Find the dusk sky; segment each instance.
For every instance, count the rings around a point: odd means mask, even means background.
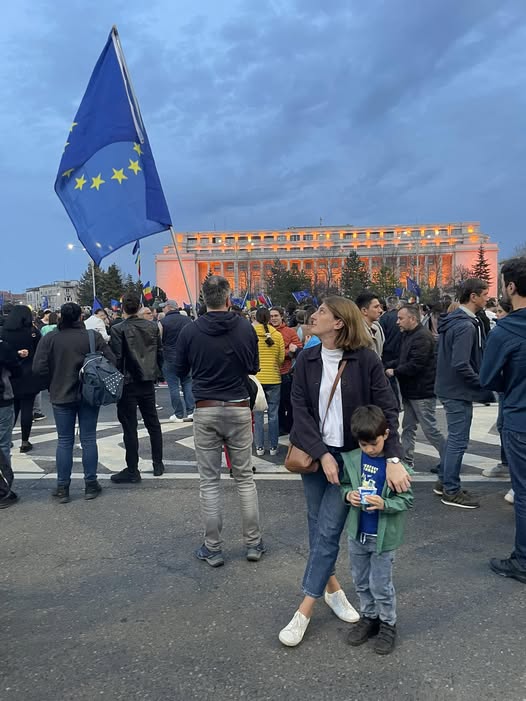
[[[273,229],[308,225],[377,225],[478,220],[506,256],[526,241],[522,208],[526,198],[526,4],[525,0],[196,0],[191,3],[178,0],[129,0],[88,3],[77,0],[8,0],[3,9],[0,38],[2,231],[0,288],[17,292],[55,280],[79,277],[88,260],[80,248],[68,252],[67,243],[78,243],[74,229],[53,188],[64,143],[92,71],[113,24],[117,26],[174,225],[177,231]],[[153,258],[170,239],[166,233],[143,240],[143,279],[155,281]],[[114,261],[126,272],[136,272],[130,245],[103,261],[103,268]]]

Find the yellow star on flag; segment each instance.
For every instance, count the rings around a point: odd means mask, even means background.
[[[136,143],[134,143],[133,151],[134,149],[140,157],[140,154],[141,156],[143,152],[142,151],[140,144]]]
[[[122,180],[127,179],[128,179],[128,175],[127,177],[123,172],[123,168],[122,168],[118,170],[114,168],[112,168],[113,172],[111,179],[115,179],[116,180],[121,184],[122,184]]]
[[[77,189],[82,190],[83,186],[85,185],[87,181],[82,174],[80,178],[75,178],[76,184],[74,189],[76,190]]]
[[[66,177],[69,178],[74,171],[74,168],[71,168],[62,173],[62,177]]]
[[[78,123],[74,122],[73,122],[71,126],[69,132],[70,130],[70,134],[73,131],[74,127],[78,125]]]
[[[129,158],[130,164],[128,167],[128,169],[132,170],[137,176],[138,172],[142,170],[139,165],[139,161],[138,160],[134,161],[130,159]]]
[[[95,188],[98,192],[101,185],[102,184],[106,182],[101,178],[101,173],[99,173],[97,177],[92,177],[92,183],[90,187],[90,189],[94,189]]]

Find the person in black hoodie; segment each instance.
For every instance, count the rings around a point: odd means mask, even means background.
[[[446,505],[469,509],[479,508],[480,502],[476,497],[461,487],[460,474],[463,456],[468,446],[473,413],[473,401],[485,402],[494,400],[492,393],[482,389],[479,376],[484,345],[484,331],[476,313],[485,308],[488,295],[488,283],[475,277],[464,281],[459,298],[460,307],[440,320],[438,328],[439,336],[437,361],[436,392],[445,409],[448,428],[448,435],[445,453],[433,491],[441,497],[441,501]]]
[[[231,288],[227,280],[219,276],[212,276],[203,282],[202,293],[208,311],[195,322],[184,327],[178,337],[175,356],[175,372],[182,377],[192,373],[195,402],[194,421],[194,440],[200,479],[200,499],[205,532],[204,544],[194,552],[196,557],[214,567],[223,566],[222,543],[222,519],[219,485],[223,444],[227,448],[240,501],[246,556],[249,561],[258,561],[266,550],[261,537],[257,492],[251,466],[252,442],[252,421],[247,380],[248,374],[255,374],[259,371],[258,339],[250,323],[233,312],[228,311]]]
[[[9,507],[18,500],[17,495],[12,491],[13,475],[10,456],[11,450],[12,431],[14,422],[14,411],[13,404],[14,396],[10,376],[18,371],[22,358],[28,356],[28,349],[23,349],[16,351],[0,336],[0,509]]]
[[[81,320],[81,307],[74,303],[66,303],[61,308],[61,317],[57,329],[44,336],[37,349],[33,362],[33,373],[48,387],[56,424],[58,439],[56,451],[57,486],[53,493],[60,503],[66,503],[70,501],[69,491],[73,461],[73,452],[75,433],[75,425],[78,418],[85,483],[85,499],[95,499],[101,491],[97,478],[98,451],[96,440],[96,432],[99,407],[93,407],[82,400],[79,378],[79,372],[90,349],[88,332]],[[102,353],[110,362],[115,363],[115,357],[107,344],[98,333],[94,333],[96,350]]]

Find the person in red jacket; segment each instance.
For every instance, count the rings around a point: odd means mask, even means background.
[[[285,346],[285,359],[280,369],[281,379],[281,387],[279,413],[279,426],[280,434],[289,434],[292,426],[292,416],[291,393],[293,371],[297,354],[303,347],[295,329],[288,327],[285,323],[285,314],[283,309],[279,307],[273,307],[270,311],[270,322],[274,328],[280,332],[283,337]]]

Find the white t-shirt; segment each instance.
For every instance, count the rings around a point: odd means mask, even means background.
[[[95,315],[93,315],[84,321],[84,325],[86,329],[90,330],[94,330],[100,333],[100,334],[106,342],[109,342],[110,338],[109,334],[107,332],[106,326],[103,320]]]
[[[322,347],[321,354],[323,367],[320,387],[319,400],[320,432],[322,429],[322,424],[325,416],[332,387],[335,379],[338,372],[339,364],[343,356],[343,349],[338,349],[330,350]],[[322,435],[322,439],[325,444],[334,447],[342,447],[344,443],[343,412],[341,389],[341,380],[340,380],[329,408]]]

